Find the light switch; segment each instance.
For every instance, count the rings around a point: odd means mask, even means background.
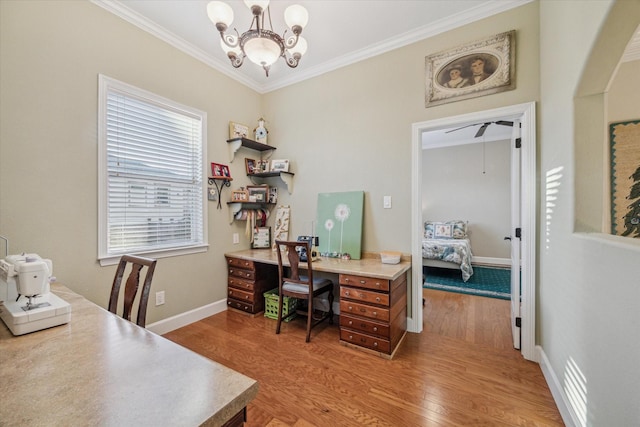
[[[386,209],[390,209],[392,206],[391,196],[384,196],[383,201],[383,207]]]

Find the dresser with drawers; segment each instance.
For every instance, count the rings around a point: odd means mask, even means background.
[[[227,305],[232,308],[243,311],[250,314],[257,314],[264,311],[265,304],[263,296],[264,292],[278,287],[278,275],[277,266],[252,261],[231,256],[226,256],[228,272],[228,292]]]
[[[391,357],[406,333],[407,319],[407,280],[404,274],[392,280],[349,274],[339,274],[340,290],[340,338],[341,342],[378,352],[381,356],[385,355]]]

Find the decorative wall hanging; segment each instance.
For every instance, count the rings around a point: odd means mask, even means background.
[[[425,106],[428,107],[487,95],[515,89],[515,30],[502,33],[471,43],[431,55],[426,57],[426,83]]]
[[[611,206],[612,234],[629,237],[640,238],[640,120],[620,122],[610,124],[610,152]]]
[[[352,192],[328,193],[318,193],[317,218],[317,228],[316,232],[319,238],[319,250],[322,256],[337,257],[349,257],[353,259],[361,259],[361,253],[364,191],[354,191]]]
[[[245,125],[233,122],[229,122],[229,139],[240,138],[238,137],[246,138],[248,137],[249,129],[247,125]]]
[[[279,206],[277,210],[276,215],[274,222],[275,226],[274,238],[274,242],[272,246],[272,250],[276,251],[275,240],[288,240],[288,235],[290,219],[290,206]]]

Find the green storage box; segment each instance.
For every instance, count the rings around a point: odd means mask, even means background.
[[[276,288],[264,293],[265,305],[264,316],[268,318],[277,320],[279,299],[278,289]],[[283,302],[283,321],[287,322],[295,318],[296,315],[297,299],[285,296]]]

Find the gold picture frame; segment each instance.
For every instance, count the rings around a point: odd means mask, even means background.
[[[240,138],[247,138],[249,134],[249,126],[235,122],[229,121],[229,139]]]
[[[430,107],[443,104],[497,93],[512,90],[516,88],[515,52],[516,30],[511,30],[452,49],[439,52],[425,57],[426,80],[425,107]]]

